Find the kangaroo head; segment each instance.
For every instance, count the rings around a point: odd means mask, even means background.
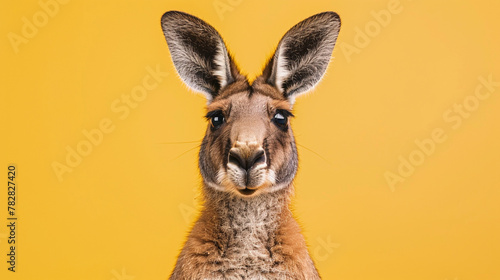
[[[210,25],[198,18],[178,11],[169,11],[162,16],[161,23],[175,67],[180,77],[188,87],[205,95],[208,101],[206,117],[208,121],[208,127],[199,152],[199,166],[204,182],[207,187],[241,196],[254,196],[260,193],[272,192],[289,187],[297,171],[298,159],[293,133],[290,127],[289,118],[294,116],[291,111],[296,97],[312,89],[322,78],[330,60],[340,27],[340,18],[335,12],[321,13],[308,18],[294,26],[283,36],[274,54],[265,67],[262,74],[250,84],[245,76],[240,73],[219,33]]]

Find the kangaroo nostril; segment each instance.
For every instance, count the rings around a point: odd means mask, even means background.
[[[250,168],[258,164],[266,162],[265,153],[263,150],[260,150],[255,153],[253,157],[249,158],[248,163],[249,168]]]
[[[229,153],[228,159],[228,163],[232,163],[245,170],[246,171],[250,170],[252,167],[258,164],[266,162],[266,158],[265,153],[263,150],[259,150],[254,153],[254,154],[247,158],[244,157],[240,155],[237,151],[231,150]]]
[[[237,153],[231,150],[229,153],[228,163],[232,163],[246,170],[246,161]]]

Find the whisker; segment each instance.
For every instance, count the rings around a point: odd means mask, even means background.
[[[195,149],[199,148],[202,145],[196,145],[196,146],[189,149],[180,154],[176,157],[170,160],[172,161],[176,160],[182,156]]]
[[[188,144],[197,143],[201,143],[202,140],[199,140],[195,141],[187,141],[171,142],[165,142],[155,143],[158,144]]]
[[[299,144],[297,142],[297,146],[299,146],[309,151],[317,156],[323,160],[330,165],[332,165],[332,163],[328,161],[328,160],[323,157],[318,153],[311,149],[304,146],[305,145]]]

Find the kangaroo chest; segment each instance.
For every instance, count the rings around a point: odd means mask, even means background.
[[[257,201],[236,199],[223,202],[217,209],[217,228],[213,237],[217,240],[213,246],[217,247],[216,256],[213,256],[219,266],[214,266],[214,275],[220,274],[221,279],[286,279],[287,271],[283,264],[285,256],[281,253],[280,232],[283,221],[283,211],[287,211],[285,200],[269,197],[265,200]]]
[[[269,194],[263,194],[254,199],[245,199],[221,193],[213,193],[209,190],[205,190],[208,198],[201,216],[194,226],[184,247],[179,257],[171,279],[208,279],[212,280],[225,279],[308,279],[320,279],[312,261],[309,256],[305,242],[299,227],[288,208],[288,189]],[[219,199],[210,199],[215,197]]]

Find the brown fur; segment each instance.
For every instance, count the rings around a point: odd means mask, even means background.
[[[179,258],[171,279],[319,279],[318,274],[309,256],[303,236],[288,207],[293,188],[291,182],[297,166],[296,148],[291,128],[284,133],[269,122],[271,112],[277,108],[290,110],[290,103],[282,98],[274,99],[269,96],[277,95],[272,88],[261,85],[257,82],[254,88],[245,88],[236,84],[229,88],[233,93],[223,92],[207,106],[207,111],[222,110],[228,115],[228,125],[215,132],[208,128],[200,152],[200,167],[206,181],[216,183],[218,179],[214,176],[219,168],[224,168],[228,141],[232,143],[236,142],[241,133],[262,134],[260,141],[266,140],[268,146],[266,150],[270,158],[270,164],[274,170],[279,170],[286,185],[281,189],[274,192],[267,192],[265,185],[260,188],[250,197],[243,197],[238,194],[230,180],[226,180],[222,183],[228,192],[215,190],[206,184],[203,188],[205,203],[201,216],[193,228]],[[257,258],[251,256],[257,253],[236,251],[244,242],[253,242],[261,257]],[[261,227],[254,225],[254,221],[263,221]],[[253,118],[246,117],[249,110]],[[257,236],[250,237],[245,234]]]
[[[204,211],[192,230],[170,279],[320,279],[308,254],[304,239],[296,222],[293,218],[288,208],[290,189],[286,189],[276,193],[268,194],[259,199],[245,199],[205,188],[205,193],[207,200]],[[240,220],[234,217],[242,214],[241,211],[254,211],[247,215],[261,218],[265,230],[252,232],[252,225],[247,223],[244,218]],[[258,242],[252,245],[261,253],[262,257],[248,256],[239,251],[246,239],[253,239],[248,235],[256,235]],[[246,256],[240,259],[241,254]]]

